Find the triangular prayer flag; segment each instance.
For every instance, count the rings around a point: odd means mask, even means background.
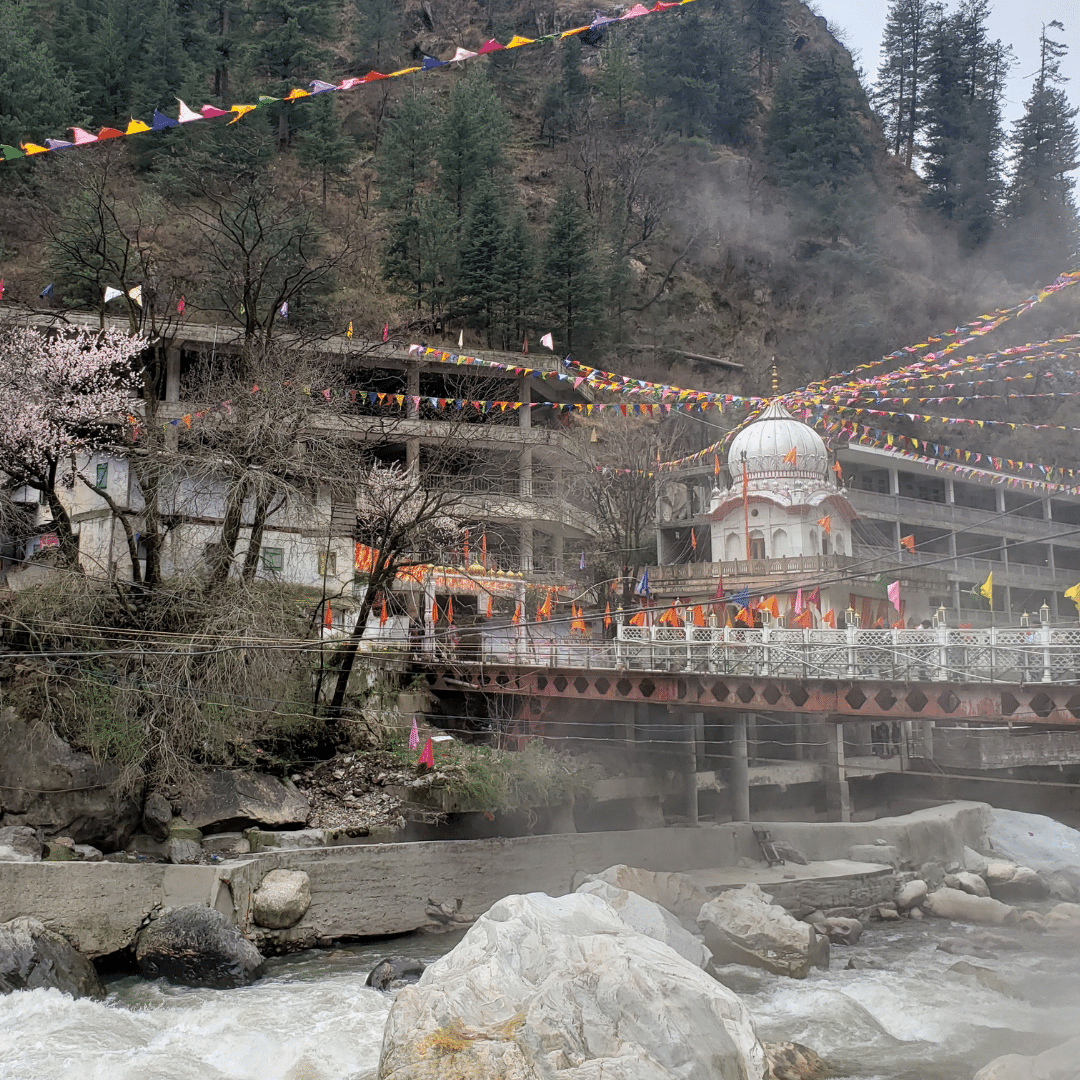
[[[834,609],[830,608],[822,617],[822,624],[833,629],[836,629],[836,621]]]
[[[993,606],[993,571],[990,571],[984,583],[979,587],[978,592],[990,602],[991,610]]]
[[[200,113],[203,118],[214,118],[230,114],[228,110],[219,108],[205,103],[201,108]]]
[[[449,62],[452,63],[464,61],[468,59],[476,57],[478,54],[465,49],[459,46],[454,55]]]
[[[230,111],[236,114],[235,118],[229,121],[230,125],[237,122],[250,112],[256,109],[256,105],[232,105]]]
[[[25,156],[24,152],[15,148],[7,144],[0,144],[0,153],[2,153],[4,160],[13,160]]]
[[[352,339],[353,335],[353,325],[352,321],[350,321],[347,328],[347,338]]]
[[[186,302],[184,296],[181,296],[177,304],[177,314],[183,315],[186,308]]]
[[[133,287],[127,291],[127,296],[135,302],[139,307],[143,306],[142,291],[142,287],[141,284]]]
[[[909,552],[914,553],[915,547],[915,538],[913,533],[909,535],[900,538],[900,545],[909,551]]]
[[[418,760],[418,764],[426,767],[430,769],[434,769],[433,745],[431,737],[428,737],[422,752]]]
[[[1076,605],[1079,612],[1080,610],[1080,583],[1065,591],[1064,595],[1066,598],[1072,600]]]
[[[900,589],[900,581],[894,581],[887,586],[887,595],[890,602],[897,612],[901,612]]]
[[[792,447],[784,457],[782,463],[794,465],[797,464],[797,448]]]
[[[383,328],[382,339],[383,343],[387,342],[388,338],[389,328],[388,323],[385,323]]]
[[[550,332],[543,335],[540,340],[540,344],[551,351],[554,351],[553,336]]]
[[[109,286],[105,286],[104,293],[103,303],[108,303],[114,299],[124,295],[123,290]]]
[[[483,43],[477,51],[477,55],[485,55],[491,52],[503,50],[504,46],[494,39],[489,39]]]
[[[831,515],[825,515],[817,520],[817,524],[822,528],[826,535],[831,535]]]
[[[309,94],[314,95],[336,90],[337,85],[317,79],[312,79],[309,84]]]
[[[412,723],[408,743],[409,750],[415,750],[419,744],[419,735],[416,717],[412,717]]]
[[[279,314],[282,319],[287,319],[289,314],[289,305],[287,301],[284,301],[279,309]]]
[[[534,43],[535,39],[531,39],[524,37],[515,34],[505,47],[507,49],[517,48],[529,44]]]
[[[20,147],[28,157],[29,156],[36,154],[48,152],[48,147],[33,143],[20,143]]]
[[[83,145],[99,141],[99,136],[95,136],[79,127],[73,127],[69,130],[73,131],[75,145]]]
[[[178,123],[182,124],[200,120],[205,118],[202,114],[196,112],[186,105],[181,99],[177,98],[179,105]]]
[[[161,112],[155,108],[152,119],[151,130],[158,131],[173,127],[178,126],[178,121],[171,118]]]
[[[52,298],[54,289],[54,283],[50,283],[39,293],[39,298]]]

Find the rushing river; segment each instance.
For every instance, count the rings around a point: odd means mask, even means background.
[[[459,936],[416,936],[390,942],[307,953],[270,962],[270,974],[253,987],[230,991],[190,990],[128,978],[111,981],[106,1002],[75,1001],[51,990],[0,996],[0,1080],[372,1080],[391,998],[363,986],[367,973],[381,956],[397,952],[430,961],[454,945]],[[795,1040],[817,1049],[841,1076],[871,1080],[968,1080],[988,1059],[1006,1052],[1032,1053],[1080,1033],[1080,962],[1075,951],[1062,949],[1061,941],[1020,932],[1011,935],[1026,946],[1019,952],[1001,952],[997,960],[953,956],[935,947],[945,936],[961,936],[971,928],[931,921],[872,925],[857,948],[833,948],[833,968],[800,982],[745,969],[725,969],[724,976],[744,996],[764,1041]],[[961,959],[994,970],[1018,995],[1007,996],[947,970]],[[846,970],[851,958],[881,962],[883,969]]]

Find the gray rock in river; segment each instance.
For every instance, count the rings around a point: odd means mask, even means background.
[[[104,990],[90,961],[80,953],[62,936],[46,927],[39,920],[29,917],[20,917],[0,925],[0,994],[26,989],[57,989],[74,997],[104,998]]]
[[[136,958],[140,972],[146,978],[164,977],[181,985],[229,988],[250,984],[263,974],[265,960],[255,947],[225,915],[215,909],[200,905],[187,905],[167,912],[140,931],[136,944]]]
[[[666,946],[633,930],[599,897],[587,895],[548,896],[538,893],[505,897],[482,915],[452,951],[429,966],[417,984],[400,990],[387,1018],[377,1080],[448,1080],[451,1076],[520,1080],[557,1076],[621,1080],[745,1080],[764,1076],[766,1061],[748,1012],[738,996]]]
[[[1010,1054],[993,1060],[975,1075],[974,1080],[1075,1080],[1077,1073],[1077,1060],[1080,1056],[1080,1038],[1075,1038],[1033,1057]]]
[[[160,792],[154,791],[148,795],[143,807],[142,824],[146,835],[159,842],[165,842],[168,838],[170,824],[173,818],[173,811],[170,801]]]
[[[401,956],[390,956],[379,961],[368,976],[365,985],[377,990],[385,992],[396,990],[403,986],[416,983],[427,966],[418,959]]]

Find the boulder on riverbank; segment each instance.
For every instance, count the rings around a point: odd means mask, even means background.
[[[608,868],[599,874],[583,876],[575,881],[576,886],[593,881],[603,881],[619,889],[634,893],[659,905],[677,917],[684,925],[695,926],[701,906],[709,899],[703,888],[687,874],[651,871],[620,864]]]
[[[735,994],[658,941],[637,933],[597,896],[528,894],[506,897],[484,914],[451,952],[428,967],[417,985],[401,989],[387,1019],[377,1080],[450,1080],[454,1077],[514,1080],[556,1075],[572,1080],[738,1080],[762,1077],[767,1063],[745,1007]]]
[[[0,861],[15,862],[30,862],[41,861],[43,850],[43,844],[35,829],[25,826],[7,826],[0,828]]]
[[[269,871],[262,879],[253,896],[253,918],[259,926],[271,929],[285,929],[297,925],[306,913],[311,903],[310,881],[307,872],[280,868]]]
[[[114,766],[72,749],[46,724],[27,724],[11,708],[0,710],[0,790],[3,794],[0,826],[28,826],[47,837],[68,836],[76,843],[91,844],[106,852],[122,848],[135,830],[141,816],[140,794],[119,787],[120,771]]]
[[[310,810],[309,803],[292,782],[264,774],[215,769],[205,777],[200,787],[187,793],[181,800],[181,811],[183,819],[196,829],[212,832],[235,831],[258,825],[272,828],[305,826]]]
[[[1016,922],[1020,916],[1016,909],[990,897],[975,896],[963,891],[946,887],[942,887],[929,894],[923,906],[925,911],[935,916],[959,922],[966,922],[989,925],[1008,925]]]
[[[264,958],[255,947],[225,915],[215,909],[200,905],[189,905],[167,911],[139,932],[136,944],[136,958],[140,972],[146,978],[166,978],[176,984],[199,987],[230,988],[251,984],[263,974]]]
[[[710,952],[699,939],[686,930],[674,915],[659,905],[637,894],[618,888],[604,881],[592,881],[582,885],[576,890],[577,894],[598,896],[612,907],[615,912],[635,930],[667,945],[696,966],[705,969],[711,958]]]
[[[404,986],[415,984],[423,973],[426,967],[423,962],[415,958],[400,956],[391,956],[383,959],[374,967],[367,977],[365,985],[382,992],[387,992],[399,989]]]
[[[811,924],[795,920],[784,908],[771,904],[771,899],[756,884],[726,891],[702,906],[697,920],[716,964],[733,963],[762,968],[771,972],[796,978],[805,978],[812,966],[828,967],[829,939],[819,935]]]
[[[26,989],[55,989],[75,997],[102,998],[105,993],[92,964],[64,938],[32,917],[20,917],[0,925],[0,994]]]

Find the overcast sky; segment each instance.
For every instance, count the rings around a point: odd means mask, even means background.
[[[1031,75],[1038,68],[1038,40],[1042,23],[1056,19],[1065,25],[1065,33],[1052,31],[1057,40],[1064,40],[1070,47],[1070,53],[1062,62],[1062,71],[1071,80],[1063,87],[1074,105],[1080,102],[1080,0],[994,0],[989,26],[991,36],[1012,45],[1019,62],[1011,73],[1004,112],[1007,123],[1022,115],[1024,101],[1030,93]],[[812,0],[811,6],[827,19],[834,31],[842,31],[844,41],[854,54],[858,63],[872,82],[879,65],[879,51],[886,14],[889,6],[888,0]],[[954,1],[947,6],[955,8]]]

